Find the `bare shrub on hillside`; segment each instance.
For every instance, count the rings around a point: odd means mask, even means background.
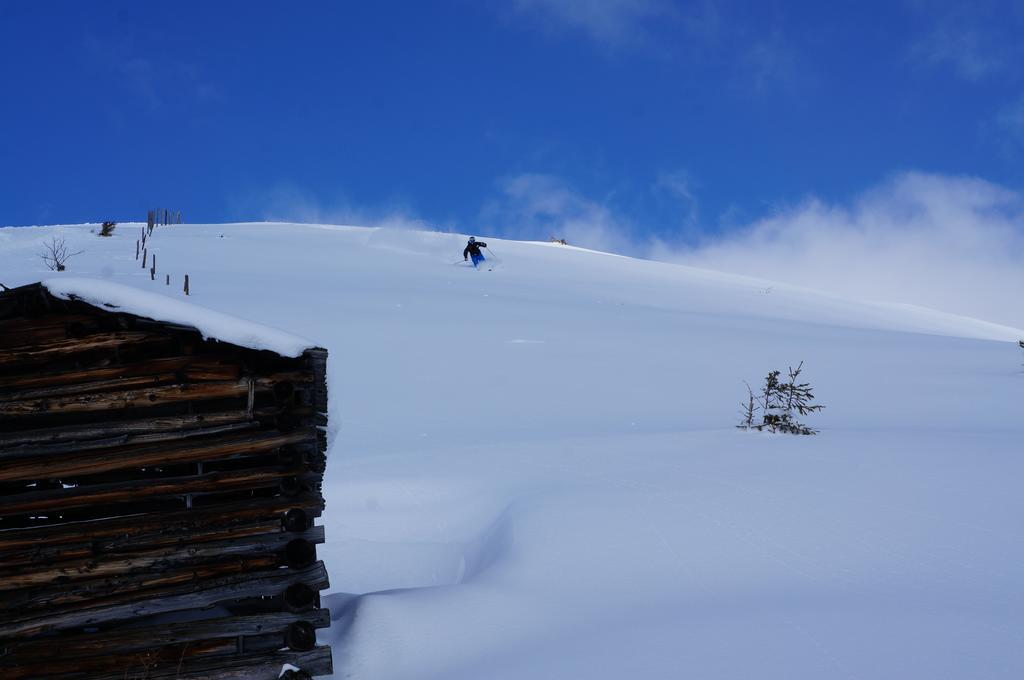
[[[99,235],[103,237],[107,237],[111,236],[118,223],[110,221],[104,221],[102,225]]]
[[[741,422],[737,427],[741,429],[750,429],[755,427],[754,420],[756,413],[761,409],[758,405],[754,394],[748,383],[744,380],[748,393],[747,401],[741,402],[740,409],[740,413],[742,418]]]
[[[61,271],[65,271],[67,261],[72,257],[85,251],[70,252],[64,238],[53,236],[49,241],[44,243],[43,250],[39,256],[50,270]]]

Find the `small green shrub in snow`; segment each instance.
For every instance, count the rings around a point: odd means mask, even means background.
[[[737,428],[805,435],[816,435],[817,431],[797,420],[797,416],[805,416],[824,408],[823,404],[813,404],[814,396],[811,386],[807,383],[799,382],[803,361],[795,368],[789,367],[786,381],[781,378],[781,371],[773,370],[767,376],[759,393],[755,394],[748,384],[748,399],[741,404],[742,421]],[[756,416],[760,412],[760,423]]]

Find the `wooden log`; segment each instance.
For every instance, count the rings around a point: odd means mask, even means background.
[[[324,527],[314,527],[299,535],[283,532],[278,527],[268,533],[197,544],[186,543],[96,558],[46,565],[36,564],[0,569],[0,592],[59,583],[65,585],[74,581],[103,578],[130,573],[140,573],[146,570],[157,572],[187,565],[245,557],[278,557],[281,563],[294,568],[308,567],[315,562],[316,545],[324,542]]]
[[[0,345],[5,346],[31,345],[35,339],[34,334],[56,337],[69,337],[69,330],[86,329],[104,324],[109,327],[117,322],[117,318],[94,309],[91,314],[89,310],[75,311],[48,312],[23,316],[13,316],[2,319],[3,333],[0,337]],[[18,342],[22,338],[28,338],[29,342]]]
[[[174,382],[179,378],[175,372],[114,378],[73,384],[57,385],[20,390],[5,391],[0,394],[0,402],[20,401],[51,398],[83,393],[112,391],[113,390],[154,386]]]
[[[96,423],[29,430],[0,435],[0,449],[6,450],[22,447],[45,446],[49,444],[59,444],[128,437],[125,443],[133,443],[133,437],[152,436],[168,436],[166,441],[190,436],[189,432],[212,426],[216,427],[247,423],[251,420],[246,412],[240,410],[201,414],[173,416]],[[270,417],[274,413],[266,410],[255,410],[254,417]]]
[[[0,335],[0,348],[7,350],[22,347],[31,347],[52,342],[76,338],[80,338],[99,333],[124,331],[129,329],[119,326],[116,317],[107,318],[103,317],[91,317],[83,321],[69,321],[58,324],[52,324],[47,322],[48,317],[41,317],[39,324],[20,331],[16,331],[8,326],[7,322],[0,321],[0,328],[4,329]]]
[[[109,392],[76,394],[50,399],[33,399],[21,401],[0,402],[0,419],[51,413],[78,413],[152,407],[185,401],[195,401],[245,397],[249,389],[248,380],[165,385],[141,390],[122,390]]]
[[[290,623],[285,632],[285,646],[292,650],[303,651],[313,650],[316,646],[316,638],[315,625],[309,621],[301,620]],[[315,610],[309,614],[314,614],[319,610]]]
[[[312,521],[307,512],[300,507],[295,507],[286,511],[282,521],[283,527],[286,531],[293,532],[299,532],[304,531],[310,526]]]
[[[49,612],[39,615],[21,616],[15,615],[0,622],[0,638],[22,638],[52,631],[80,628],[164,613],[205,608],[228,600],[282,594],[290,587],[300,583],[314,592],[329,587],[328,575],[323,562],[319,562],[302,570],[282,569],[254,572],[206,580],[162,590],[158,596],[142,594],[138,601],[67,611]],[[139,597],[139,591],[130,594]]]
[[[6,369],[14,365],[36,362],[44,362],[58,356],[72,355],[95,350],[108,350],[130,344],[158,341],[166,341],[168,337],[136,332],[123,331],[108,333],[98,333],[81,338],[63,339],[37,345],[16,347],[0,349],[0,362]]]
[[[48,457],[99,449],[107,449],[118,447],[118,451],[129,452],[131,445],[178,442],[184,440],[211,437],[224,434],[257,429],[260,423],[253,421],[238,423],[206,428],[139,435],[120,435],[103,439],[64,442],[52,444],[23,444],[16,447],[4,448],[0,447],[0,466],[5,460]]]
[[[307,652],[293,651],[275,651],[267,653],[262,657],[252,655],[247,663],[234,657],[230,662],[220,662],[220,658],[208,660],[204,659],[182,664],[180,679],[185,680],[203,678],[207,680],[308,680],[316,676],[329,675],[333,674],[331,647],[319,646]],[[281,668],[285,663],[300,669],[299,671],[285,671],[282,675]],[[155,679],[163,677],[176,677],[169,673],[163,675],[155,674],[149,676]]]
[[[36,415],[43,413],[75,413],[95,411],[107,411],[115,409],[146,408],[184,401],[199,401],[211,399],[238,398],[248,398],[252,391],[271,394],[277,384],[284,382],[312,381],[312,374],[300,372],[286,372],[252,379],[244,378],[239,380],[190,382],[158,385],[147,389],[124,389],[99,392],[85,392],[7,401],[0,401],[0,419]],[[113,386],[116,381],[105,381]],[[167,375],[157,377],[167,379]]]
[[[105,656],[66,660],[58,657],[49,657],[7,666],[0,662],[0,670],[6,680],[68,680],[92,678],[98,675],[120,672],[124,678],[149,678],[147,669],[166,666],[176,666],[185,659],[225,657],[235,654],[238,646],[238,639],[228,638],[197,640],[183,645],[163,646],[154,645],[147,649],[126,653],[112,652]]]
[[[281,480],[296,476],[296,471],[275,467],[271,468],[259,468],[237,472],[217,472],[198,475],[90,485],[70,488],[15,494],[0,498],[0,517],[39,512],[50,513],[68,509],[108,504],[129,503],[166,496],[179,496],[187,494],[215,493],[225,491],[276,488]],[[315,480],[320,476],[307,474],[300,476]]]
[[[126,675],[124,670],[109,674],[90,675],[88,680],[124,680],[130,678],[142,677],[148,680],[159,680],[163,678],[172,678],[183,680],[276,680],[292,680],[281,675],[282,665],[289,664],[301,669],[300,678],[333,674],[333,666],[330,647],[319,646],[309,651],[274,651],[248,655],[202,657],[195,659],[184,659],[182,663],[146,668],[144,674]],[[72,680],[66,676],[62,680]]]
[[[0,376],[0,400],[17,400],[14,391],[58,386],[70,388],[105,380],[151,375],[173,371],[178,372],[186,379],[192,381],[225,380],[236,380],[241,377],[242,367],[230,358],[207,355],[195,356],[176,356],[160,358],[150,358],[143,361],[125,363],[84,370],[66,370],[55,372],[34,370],[24,374]]]
[[[30,458],[0,457],[0,482],[42,479],[71,478],[81,475],[91,475],[118,470],[171,465],[202,461],[211,461],[266,453],[287,445],[310,441],[316,437],[311,430],[283,434],[272,432],[252,432],[219,434],[209,441],[194,441],[147,444],[137,446],[85,451],[58,456],[34,456]]]
[[[185,534],[181,531],[156,532],[133,537],[129,536],[99,537],[71,542],[56,542],[15,546],[6,549],[0,548],[0,570],[37,565],[61,565],[70,561],[99,558],[103,556],[164,546],[193,544],[272,533],[281,530],[284,521],[269,519],[245,524],[236,524],[211,528],[197,528]],[[69,523],[61,525],[67,533],[75,530],[82,524],[96,524],[97,522],[83,523]],[[11,533],[25,530],[12,530],[0,534]],[[0,543],[13,543],[0,539]]]
[[[178,592],[193,592],[199,585],[212,579],[239,578],[248,573],[276,569],[279,565],[277,556],[267,556],[221,562],[205,563],[165,571],[123,575],[114,578],[75,582],[6,592],[0,613],[11,616],[19,615],[23,617],[42,616],[48,613],[77,611],[90,608],[105,607],[129,603],[142,599],[161,597]]]
[[[316,602],[318,589],[305,582],[300,582],[291,583],[283,592],[283,600],[288,610],[294,612],[299,612],[308,611],[314,608]]]
[[[303,357],[307,360],[311,370],[315,378],[313,382],[314,394],[314,398],[313,405],[317,411],[323,412],[327,412],[327,386],[326,382],[327,350],[319,348],[305,350]]]
[[[13,561],[16,551],[31,550],[39,554],[39,560],[60,558],[44,551],[66,547],[73,558],[83,547],[95,555],[121,550],[128,550],[175,543],[186,539],[194,541],[211,540],[260,529],[264,522],[280,523],[286,531],[294,533],[305,531],[323,511],[325,501],[316,494],[308,493],[293,499],[280,496],[266,498],[253,498],[206,507],[166,513],[133,514],[108,519],[66,523],[50,526],[0,531],[0,559]]]
[[[304,568],[316,562],[316,543],[323,543],[322,527],[314,527],[298,537],[293,538],[286,543],[282,556],[283,563],[292,568]],[[317,529],[321,530],[318,535]]]
[[[100,633],[62,636],[59,645],[55,645],[52,639],[33,641],[13,641],[5,645],[7,653],[0,657],[0,667],[45,659],[79,659],[147,649],[159,645],[177,645],[216,638],[278,634],[283,641],[294,623],[304,623],[315,629],[330,627],[330,612],[324,608],[305,613],[273,612],[249,616],[223,617],[203,620],[116,629]]]
[[[255,616],[218,619],[166,626],[152,626],[141,630],[109,634],[62,637],[58,646],[51,640],[41,644],[8,645],[8,656],[0,657],[0,671],[5,679],[18,680],[45,677],[61,678],[94,677],[98,673],[122,672],[128,677],[149,677],[148,671],[169,664],[178,668],[185,659],[209,658],[218,655],[234,655],[243,651],[250,656],[261,646],[263,652],[276,652],[285,646],[294,651],[309,651],[315,649],[315,629],[329,626],[329,613],[325,610],[310,612],[310,620],[295,619],[295,615],[274,613]]]

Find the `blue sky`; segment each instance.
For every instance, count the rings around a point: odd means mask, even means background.
[[[685,244],[738,230],[812,198],[841,205],[904,172],[918,171],[944,177],[974,176],[1016,192],[1024,177],[1024,1],[759,2],[636,0],[544,0],[400,2],[56,2],[49,0],[0,0],[0,225],[142,219],[150,205],[179,209],[193,222],[280,218],[371,223],[399,219],[463,231],[533,237],[564,234],[567,220],[604,221],[628,243],[647,237]]]

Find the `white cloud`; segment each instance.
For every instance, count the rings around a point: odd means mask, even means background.
[[[420,218],[410,206],[398,200],[392,200],[380,206],[370,207],[356,205],[340,194],[327,201],[291,182],[280,182],[269,190],[238,197],[230,207],[235,213],[246,214],[255,206],[262,219],[267,221],[356,226],[368,226],[403,229],[428,230],[447,230],[447,225],[437,225]]]
[[[662,0],[513,0],[511,14],[528,20],[535,29],[551,34],[573,32],[584,35],[597,44],[612,50],[641,51],[656,55],[690,69],[712,70],[725,68],[730,86],[743,94],[763,95],[780,89],[793,90],[806,75],[808,65],[794,41],[777,25],[773,28],[749,24],[750,18],[738,12],[730,12],[719,0],[699,0],[683,3]]]
[[[662,173],[658,178],[654,186],[655,190],[665,192],[677,200],[684,210],[684,214],[682,218],[682,225],[689,227],[697,225],[699,217],[699,205],[694,188],[695,183],[690,174],[684,170],[677,170],[672,172]]]
[[[831,204],[813,197],[746,225],[732,225],[725,235],[688,248],[678,238],[658,242],[635,220],[615,209],[610,201],[585,197],[555,176],[537,174],[519,175],[500,183],[501,196],[484,209],[484,223],[494,234],[527,239],[565,238],[574,245],[769,279],[860,299],[915,304],[1024,328],[1024,194],[978,178],[912,173],[900,174],[845,203]],[[653,187],[678,199],[683,234],[689,214],[696,215],[696,197],[691,179],[683,171],[660,176]]]
[[[911,3],[917,17],[926,28],[921,35],[910,47],[910,58],[922,64],[937,67],[949,67],[962,79],[975,82],[1004,71],[1021,58],[1020,42],[1017,34],[1024,16],[1024,5],[1015,0],[917,0]]]
[[[130,36],[121,35],[100,37],[88,32],[83,36],[81,44],[84,55],[92,66],[102,72],[115,74],[123,87],[134,97],[143,102],[150,111],[163,109],[176,102],[199,103],[217,103],[225,101],[226,97],[220,87],[205,77],[200,66],[181,57],[179,52],[163,52],[138,48],[136,40]]]
[[[659,17],[673,14],[673,6],[664,0],[514,0],[513,5],[517,11],[531,16],[542,23],[547,30],[566,28],[583,32],[599,43],[610,46],[620,46],[645,40],[648,36],[648,22]]]
[[[1022,96],[1002,109],[996,116],[996,124],[1001,131],[1008,136],[1014,143],[1024,144],[1024,96]]]
[[[638,246],[632,237],[633,227],[629,221],[614,213],[607,205],[580,195],[558,177],[542,174],[522,174],[499,182],[500,197],[485,204],[481,216],[486,229],[494,234],[529,240],[566,239],[570,244],[598,250],[628,254],[640,254]]]
[[[741,53],[738,63],[738,72],[735,83],[745,90],[751,91],[755,94],[763,94],[774,89],[778,86],[790,87],[795,84],[799,72],[797,51],[781,30],[776,29],[769,34],[764,35],[754,41]]]
[[[919,61],[932,65],[950,65],[961,78],[971,81],[978,81],[1002,67],[1002,59],[991,49],[988,37],[981,30],[950,26],[938,26],[913,45],[911,52],[912,56]]]
[[[693,250],[683,251],[663,246],[651,252],[652,257],[713,269],[766,278],[858,298],[916,304],[1024,328],[1024,194],[975,178],[906,173],[864,194],[850,205],[831,205],[813,198]]]

